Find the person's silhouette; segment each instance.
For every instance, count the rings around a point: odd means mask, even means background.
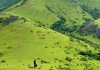
[[[34,60],[34,68],[37,67],[36,60]]]

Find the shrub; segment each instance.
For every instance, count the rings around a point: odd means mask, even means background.
[[[5,54],[1,53],[0,52],[0,56],[3,56]]]
[[[33,33],[33,30],[30,30],[31,33]]]
[[[91,53],[91,50],[90,50],[88,51],[82,52],[84,51],[79,52],[80,55],[92,57],[95,55]]]
[[[66,60],[70,62],[73,60],[69,57],[66,57],[65,61]]]
[[[45,60],[41,60],[41,63],[50,63]]]
[[[0,63],[2,63],[7,62],[5,60],[1,60]]]
[[[86,61],[87,61],[87,58],[85,57],[83,57],[79,60]]]

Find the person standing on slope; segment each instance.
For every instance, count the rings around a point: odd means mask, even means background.
[[[37,67],[36,60],[34,60],[34,68],[36,68]]]

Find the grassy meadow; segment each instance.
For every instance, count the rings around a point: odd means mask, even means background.
[[[9,0],[11,1],[4,0],[0,0],[0,11],[1,9],[0,16],[0,70],[99,70],[100,68],[100,18],[100,12],[99,14],[100,9],[99,4],[99,0],[82,0],[84,1],[76,0]],[[37,67],[35,69],[33,62],[36,58]]]

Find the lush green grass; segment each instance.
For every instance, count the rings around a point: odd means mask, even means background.
[[[58,15],[59,16],[63,16],[67,19],[66,24],[68,24],[68,26],[76,25],[78,26],[86,22],[85,21],[85,20],[82,19],[85,18],[92,19],[91,15],[90,15],[87,13],[84,14],[82,9],[78,4],[68,1],[62,0],[63,1],[59,0],[48,0],[50,1],[46,0],[42,0],[36,1],[38,0],[31,1],[33,0],[28,0],[28,1],[24,3],[24,5],[18,7],[10,11],[7,12],[14,15],[16,15],[27,18],[28,19],[30,19],[38,22],[39,24],[39,22],[45,25],[47,25],[48,23],[49,26],[53,24],[53,23],[59,19]],[[73,23],[74,22],[76,23]]]
[[[0,63],[0,70],[23,70],[21,69],[27,70],[31,70],[28,67],[29,63],[32,67],[33,65],[33,60],[35,59],[37,60],[38,68],[37,66],[36,70],[40,69],[41,70],[47,70],[52,69],[57,70],[61,70],[61,67],[64,70],[64,68],[66,69],[68,68],[72,70],[76,69],[83,70],[86,68],[89,69],[91,68],[96,70],[100,68],[99,65],[100,65],[99,61],[89,57],[89,56],[86,57],[80,54],[78,52],[91,50],[93,52],[90,54],[95,53],[95,54],[99,51],[95,50],[87,44],[81,41],[75,40],[76,39],[71,39],[67,36],[63,35],[59,33],[46,28],[46,29],[39,27],[35,26],[34,24],[30,22],[25,22],[24,24],[23,20],[18,20],[0,29],[0,53],[4,54],[0,56],[0,61],[3,60],[7,61],[5,62]],[[41,60],[44,60],[48,63],[42,63],[41,65]],[[69,59],[69,60],[65,58],[68,57]],[[85,66],[90,65],[87,67]],[[85,57],[86,61],[84,59]],[[98,65],[95,64],[99,63],[98,64]],[[71,62],[70,60],[71,58]]]
[[[3,2],[7,4],[7,9],[1,13],[0,12],[0,70],[33,70],[35,69],[33,68],[29,68],[29,66],[33,67],[33,62],[35,58],[37,61],[38,67],[34,70],[93,70],[99,70],[100,68],[100,50],[96,48],[97,49],[93,48],[100,44],[100,39],[96,37],[93,36],[95,36],[95,32],[91,33],[93,34],[84,35],[83,36],[84,32],[78,30],[85,27],[89,24],[92,24],[88,21],[92,21],[91,20],[97,24],[99,24],[100,20],[93,17],[97,16],[97,14],[98,10],[100,9],[98,5],[99,5],[97,0],[87,0],[82,1],[78,0],[26,0],[28,1],[20,0],[17,4],[13,4],[18,0],[10,1],[14,3],[6,3],[9,1],[4,0],[0,0],[3,3],[0,4],[0,8],[4,6]],[[84,5],[84,3],[86,7],[84,10],[81,5]],[[94,9],[94,7],[98,9],[95,13]],[[96,14],[92,15],[91,16],[91,11],[93,12]],[[14,17],[15,18],[14,21],[12,21]],[[3,25],[6,23],[7,25]],[[2,17],[3,20],[1,20]],[[8,21],[9,24],[7,24]],[[14,6],[9,6],[12,5]],[[89,8],[88,10],[86,9]]]
[[[42,0],[36,1],[38,0],[31,1],[33,0],[29,0],[27,1],[23,4],[23,5],[16,8],[10,11],[6,12],[7,13],[18,16],[23,17],[24,17],[29,20],[32,20],[46,27],[51,27],[56,21],[60,20],[59,16],[63,16],[66,20],[66,22],[60,26],[61,27],[57,29],[60,29],[62,27],[63,30],[59,31],[61,32],[65,32],[69,33],[73,32],[74,35],[80,37],[81,37],[80,33],[78,32],[79,30],[80,29],[82,30],[82,28],[80,28],[80,27],[89,22],[86,19],[94,20],[93,16],[95,17],[96,16],[95,14],[96,14],[94,10],[91,11],[92,7],[94,8],[92,9],[96,8],[99,9],[98,2],[99,1],[95,1],[95,4],[97,6],[91,5],[93,2],[94,4],[94,1],[94,0],[90,2],[91,1],[86,1],[84,0],[84,2],[82,1],[77,1],[77,2],[66,0],[67,1],[63,0]],[[85,36],[87,35],[83,36],[82,37],[88,40],[94,42],[92,43],[100,44],[98,43],[99,39],[97,38],[92,37],[94,36],[95,36],[95,33],[91,35],[94,35],[91,37],[90,38],[88,34],[88,37]],[[81,5],[85,5],[84,4],[90,9],[87,10],[90,10],[89,12],[84,10],[81,6]],[[92,14],[90,13],[93,12],[95,13],[94,15],[90,15]],[[83,26],[85,27],[87,25]],[[80,32],[82,33],[82,31]]]
[[[43,25],[48,26],[50,27],[53,23],[54,22],[60,18],[57,18],[55,14],[52,13],[48,10],[47,9],[45,6],[45,0],[38,0],[40,1],[34,0],[28,0],[28,1],[23,4],[23,5],[18,7],[14,9],[7,13],[11,13],[10,14],[22,17],[25,17],[27,19],[32,20],[41,24],[45,24]]]

